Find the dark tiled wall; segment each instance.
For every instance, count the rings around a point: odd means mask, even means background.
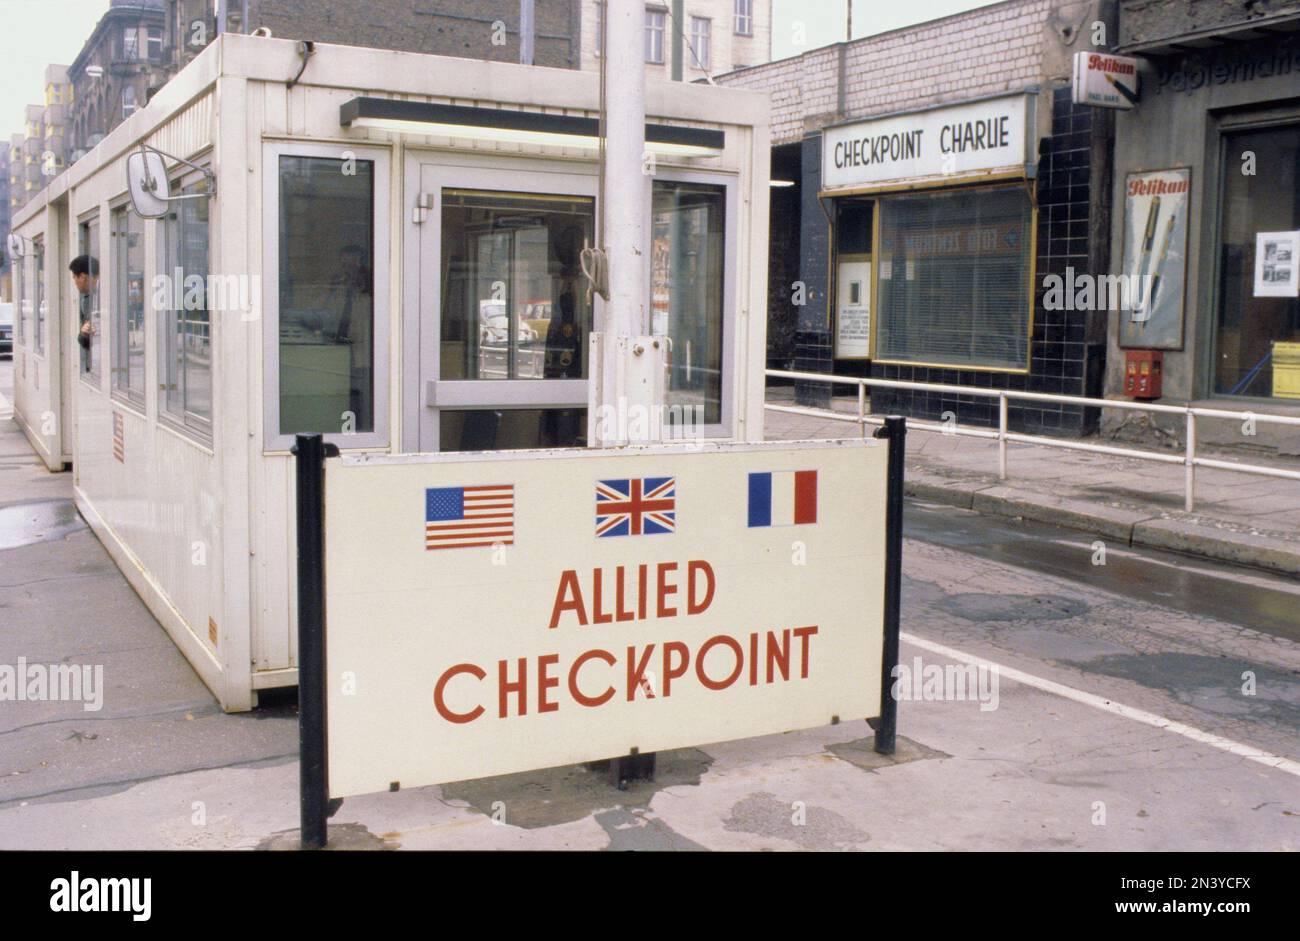
[[[792,304],[793,284],[800,279],[800,221],[801,215],[800,192],[799,187],[783,188],[776,187],[771,190],[768,279],[767,361],[770,368],[790,369],[794,359],[798,309]]]
[[[1096,394],[1104,345],[1086,343],[1087,311],[1043,310],[1043,277],[1073,268],[1076,274],[1089,273],[1089,218],[1095,195],[1090,188],[1091,109],[1071,104],[1069,87],[1054,89],[1051,136],[1041,140],[1037,182],[1038,220],[1034,322],[1031,343],[1031,370],[1028,375],[902,365],[871,364],[871,376],[877,378],[1078,395]],[[997,425],[997,401],[973,396],[877,389],[872,391],[871,402],[873,413],[893,413],[939,421],[947,410],[953,412],[960,424]],[[1010,429],[1030,433],[1081,435],[1096,428],[1096,410],[1064,405],[1012,402],[1007,410]],[[827,260],[824,216],[815,201],[816,186],[810,184],[808,152],[816,152],[819,167],[818,138],[805,141],[804,188],[804,195],[804,272],[807,279],[821,271],[821,298],[824,305]],[[823,326],[821,330],[804,329],[797,338],[797,368],[832,371],[829,331]],[[807,241],[820,224],[821,244],[814,248]]]

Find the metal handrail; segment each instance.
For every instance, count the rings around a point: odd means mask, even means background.
[[[998,429],[963,428],[954,424],[925,421],[909,421],[909,428],[971,437],[994,438],[998,441],[998,478],[1007,479],[1007,442],[1014,442],[1184,465],[1185,511],[1192,512],[1194,508],[1195,470],[1199,466],[1300,481],[1300,471],[1206,458],[1196,457],[1196,421],[1198,417],[1240,420],[1251,419],[1259,423],[1300,426],[1300,417],[1262,414],[1192,406],[1179,406],[1048,393],[983,388],[946,384],[831,375],[827,374],[766,369],[765,377],[857,386],[857,415],[815,408],[764,403],[767,410],[860,424],[864,437],[867,425],[883,425],[884,418],[866,414],[866,388],[871,387],[892,388],[998,399]],[[1036,435],[1008,432],[1008,402],[1012,399],[1182,415],[1186,427],[1184,454],[1178,455]]]

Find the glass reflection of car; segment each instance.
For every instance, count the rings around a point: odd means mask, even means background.
[[[509,341],[509,321],[505,301],[487,300],[479,303],[479,341],[482,346],[507,345]],[[538,338],[538,332],[521,318],[517,326],[516,343],[522,345],[535,342]]]

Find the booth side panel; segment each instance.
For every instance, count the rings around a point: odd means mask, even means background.
[[[24,296],[16,298],[13,365],[14,399],[14,419],[46,467],[52,471],[62,471],[65,460],[65,432],[59,397],[60,313],[58,291],[60,287],[59,241],[63,234],[57,226],[58,213],[47,208],[25,224],[14,228],[24,238],[29,254],[12,262],[23,267],[21,278],[16,284]],[[40,238],[44,248],[44,275],[40,288],[46,307],[42,349],[38,354],[36,341],[37,317],[37,261],[31,247],[35,238]],[[21,313],[16,305],[25,302],[30,306],[26,313]],[[18,336],[19,316],[22,320],[22,338]]]
[[[77,368],[69,383],[72,400],[74,472],[78,507],[138,593],[225,708],[249,708],[250,696],[232,699],[223,679],[223,606],[222,482],[213,448],[213,432],[193,416],[222,409],[220,402],[204,403],[203,375],[220,374],[211,343],[202,343],[203,331],[192,327],[184,336],[169,336],[168,300],[158,301],[154,289],[158,274],[173,276],[160,249],[162,221],[145,221],[145,285],[146,377],[143,400],[129,400],[112,386],[114,345],[125,340],[114,331],[120,290],[110,212],[119,206],[125,178],[124,153],[79,183],[69,194],[68,227],[71,248],[76,249],[80,224],[93,220],[98,223],[98,238],[89,248],[100,257],[101,338],[96,367],[86,371],[79,349],[69,359]],[[207,163],[214,132],[210,96],[204,96],[157,129],[147,141],[178,156]],[[164,348],[198,378],[184,388],[186,409],[176,409],[180,384],[168,388],[164,373]],[[65,336],[74,343],[78,316],[74,296],[64,305],[70,321]],[[209,274],[215,271],[215,230],[209,225]]]

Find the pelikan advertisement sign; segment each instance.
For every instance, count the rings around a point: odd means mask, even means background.
[[[1137,288],[1129,291],[1120,318],[1120,347],[1170,350],[1183,348],[1183,320],[1190,183],[1190,168],[1177,168],[1129,174],[1126,180],[1124,211],[1124,272],[1128,284]]]

